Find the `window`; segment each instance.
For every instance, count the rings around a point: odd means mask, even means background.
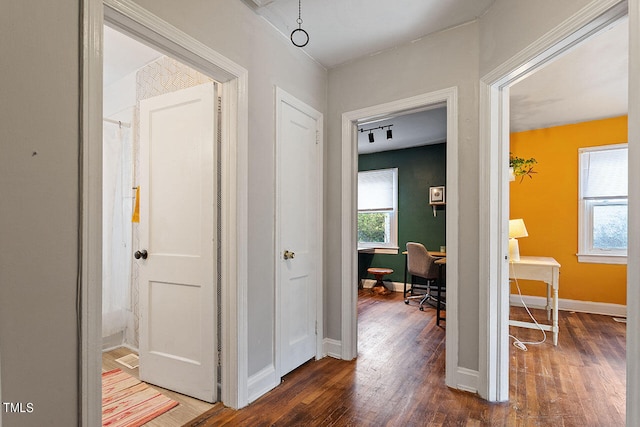
[[[627,250],[628,186],[628,152],[627,143],[602,147],[579,149],[580,177],[579,239],[578,257],[580,262],[622,264],[626,263]]]
[[[375,251],[382,253],[397,253],[398,249],[397,236],[397,190],[398,172],[397,168],[358,172],[358,247],[365,247],[382,248]]]

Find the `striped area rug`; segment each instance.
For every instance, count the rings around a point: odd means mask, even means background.
[[[118,369],[102,373],[102,425],[112,427],[138,427],[178,405],[176,401],[170,399],[144,383]]]

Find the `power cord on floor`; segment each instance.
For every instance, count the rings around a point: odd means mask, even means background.
[[[517,348],[523,351],[528,351],[526,345],[538,345],[543,344],[546,340],[546,333],[544,329],[540,325],[532,314],[524,301],[518,281],[515,274],[510,274],[515,278],[512,279],[516,286],[521,303],[527,312],[529,316],[538,328],[542,333],[543,337],[541,341],[529,342],[521,340],[515,336],[510,334],[509,337],[514,339],[513,345]],[[509,263],[513,273],[514,268],[512,263]]]

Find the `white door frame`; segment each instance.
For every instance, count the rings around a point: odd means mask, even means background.
[[[82,0],[82,36],[81,160],[80,193],[81,227],[79,280],[80,298],[78,307],[80,319],[79,332],[80,382],[79,395],[82,426],[101,425],[101,293],[102,139],[102,33],[105,20],[118,29],[208,75],[221,83],[222,111],[222,135],[221,174],[222,209],[220,218],[222,229],[222,338],[222,403],[235,408],[247,405],[248,356],[247,351],[247,241],[248,99],[248,72],[243,68],[129,0]]]
[[[509,192],[508,181],[509,125],[509,87],[532,73],[570,48],[619,19],[627,13],[626,1],[616,0],[596,0],[481,79],[480,86],[480,249],[480,319],[485,322],[480,324],[479,357],[480,377],[479,392],[482,397],[490,401],[507,401],[509,397],[509,358],[508,319],[509,314],[508,247]]]
[[[358,161],[357,142],[357,126],[358,122],[445,103],[447,110],[447,206],[446,212],[447,276],[446,372],[445,381],[449,387],[467,389],[475,391],[476,375],[468,370],[458,368],[458,252],[459,248],[458,229],[459,196],[458,169],[458,101],[457,86],[438,91],[344,113],[342,117],[342,272],[342,346],[341,353],[342,359],[351,360],[357,356],[357,184]]]
[[[317,264],[315,281],[316,313],[316,359],[318,360],[323,357],[323,249],[323,199],[324,195],[323,186],[323,116],[324,115],[277,86],[275,90],[276,106],[276,144],[275,149],[276,169],[275,222],[275,234],[274,249],[275,257],[274,261],[276,292],[275,319],[275,370],[277,379],[281,378],[281,354],[279,350],[280,342],[281,315],[278,297],[280,293],[280,267],[282,254],[279,250],[280,238],[280,231],[282,227],[278,208],[281,201],[280,196],[279,168],[280,150],[280,121],[282,117],[281,108],[283,101],[316,120],[317,157],[316,170],[318,182],[316,190],[316,202],[318,209],[317,215],[319,220],[315,232],[315,236],[317,243]]]

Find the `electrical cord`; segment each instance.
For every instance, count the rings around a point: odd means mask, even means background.
[[[514,268],[512,263],[509,264],[512,270],[513,282],[515,283],[522,306],[523,306],[531,319],[541,332],[542,332],[543,336],[542,340],[538,341],[523,341],[511,334],[508,336],[514,340],[513,345],[517,348],[523,351],[528,351],[526,345],[538,345],[543,344],[546,340],[546,332],[537,321],[529,309],[524,301],[518,281],[515,277]]]

